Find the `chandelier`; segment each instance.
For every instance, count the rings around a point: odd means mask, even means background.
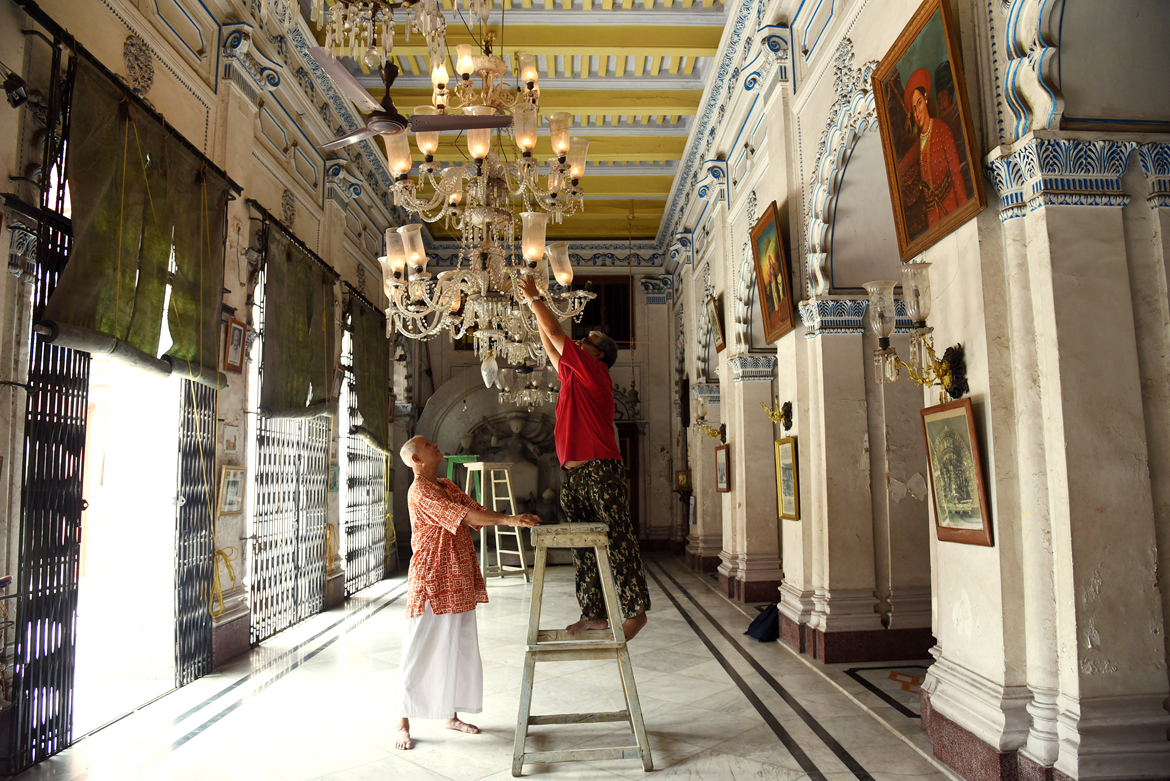
[[[497,383],[500,390],[498,400],[500,404],[509,403],[525,407],[530,412],[536,408],[557,400],[556,371],[543,365],[536,367],[526,365],[500,370]]]

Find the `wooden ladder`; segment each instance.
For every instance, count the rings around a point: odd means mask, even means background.
[[[645,771],[653,770],[653,766],[629,654],[622,626],[622,617],[607,552],[609,528],[603,524],[565,524],[532,528],[531,533],[536,552],[526,653],[515,739],[512,776],[520,776],[524,762],[547,763],[571,761],[639,758]],[[548,548],[590,548],[595,550],[610,629],[582,631],[569,636],[563,629],[543,630],[539,629]],[[570,660],[616,659],[627,707],[623,711],[595,713],[572,713],[534,716],[530,714],[536,661],[569,661]],[[540,752],[525,751],[528,728],[534,725],[597,723],[602,722],[623,722],[629,725],[636,741],[634,745]]]
[[[516,515],[516,509],[510,474],[511,462],[474,462],[464,464],[467,473],[465,493],[475,497],[480,504],[496,512],[508,515]],[[492,525],[497,555],[496,565],[490,565],[488,560],[487,527],[480,527],[480,565],[485,578],[521,575],[528,583],[529,577],[520,527]],[[503,559],[504,554],[518,557],[519,564],[504,564]],[[505,547],[505,540],[510,540],[514,547]],[[472,494],[473,484],[479,490],[478,495]]]

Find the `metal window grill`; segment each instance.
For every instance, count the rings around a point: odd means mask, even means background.
[[[346,572],[345,589],[347,597],[383,579],[385,575],[386,552],[385,485],[385,456],[355,434],[344,434],[342,438],[344,453],[341,476],[344,487],[344,529]],[[362,423],[357,407],[356,384],[353,368],[354,359],[351,335],[347,329],[342,335],[342,364],[346,370],[346,379],[342,388],[341,409],[348,422],[346,433]]]
[[[209,608],[210,591],[215,565],[214,554],[213,504],[215,497],[216,389],[182,379],[180,408],[175,577],[175,685],[181,687],[210,672],[212,665],[212,619]]]
[[[326,517],[329,463],[330,419],[326,417],[299,420],[277,419],[257,415],[255,455],[252,483],[252,551],[250,571],[251,609],[251,643],[255,645],[323,609],[326,568]],[[264,338],[264,285],[266,274],[263,270],[253,298],[261,343]],[[259,366],[255,387],[259,389],[263,376],[263,364]]]
[[[85,451],[90,355],[47,344],[35,333],[29,335],[28,391],[24,427],[24,450],[14,647],[13,711],[5,771],[14,774],[66,748],[71,740],[81,515],[83,510],[82,481]],[[70,255],[71,229],[64,218],[66,193],[65,163],[68,134],[68,111],[72,90],[75,60],[64,63],[60,46],[52,46],[46,133],[41,171],[41,217],[38,222],[37,268],[31,291],[32,322],[38,322]]]

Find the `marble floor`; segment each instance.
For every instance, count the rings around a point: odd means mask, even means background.
[[[104,779],[298,781],[314,779],[341,781],[464,781],[509,779],[531,586],[516,577],[489,583],[490,603],[479,607],[477,616],[485,679],[484,711],[467,719],[483,729],[475,737],[444,730],[439,722],[413,721],[415,749],[402,753],[393,748],[394,702],[405,601],[402,575],[358,593],[341,607],[289,629],[230,665],[131,714],[21,775],[19,779],[97,781]],[[760,643],[742,634],[755,611],[722,598],[707,578],[692,574],[673,557],[652,557],[646,561],[653,605],[647,627],[629,646],[652,750],[655,779],[753,779],[778,781],[911,778],[915,781],[957,778],[931,760],[914,707],[916,684],[924,673],[922,662],[820,666],[775,643]],[[622,688],[612,660],[538,663],[532,713],[622,710]],[[632,743],[629,729],[610,723],[531,727],[529,751]],[[637,779],[645,776],[638,760],[524,766],[524,775],[566,779]],[[571,567],[554,567],[546,583],[543,627],[562,626],[577,616]]]

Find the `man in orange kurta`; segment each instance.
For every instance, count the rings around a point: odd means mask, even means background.
[[[484,580],[476,559],[470,529],[488,525],[537,526],[541,520],[532,514],[507,516],[485,509],[460,490],[452,481],[438,477],[438,467],[444,455],[436,445],[420,435],[407,442],[399,453],[415,475],[407,497],[412,527],[412,555],[408,578],[408,599],[400,671],[400,717],[395,747],[405,750],[413,747],[409,731],[409,718],[445,719],[447,728],[471,734],[479,733],[478,728],[459,719],[458,712],[475,713],[482,711],[482,665],[479,654],[475,612],[476,604],[488,601]]]

